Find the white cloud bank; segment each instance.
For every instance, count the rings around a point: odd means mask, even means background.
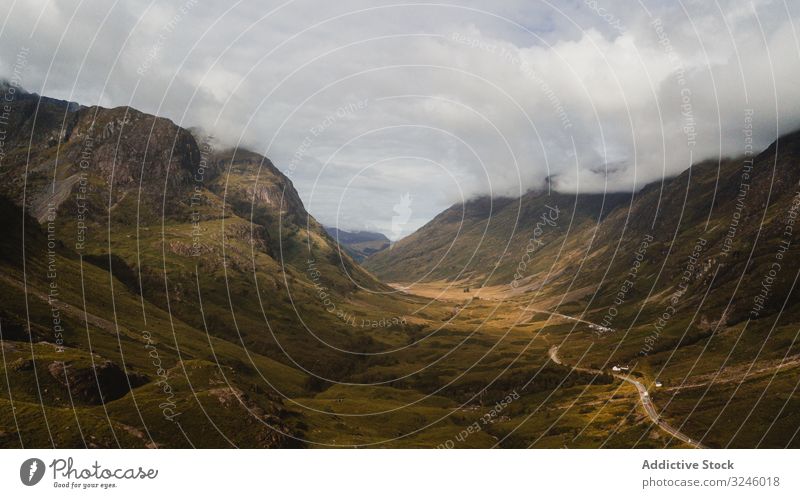
[[[293,179],[310,212],[323,222],[347,228],[376,229],[392,235],[394,210],[404,193],[412,195],[405,235],[454,202],[481,194],[516,195],[549,183],[561,191],[626,191],[683,170],[693,161],[743,152],[745,114],[752,110],[755,149],[800,126],[800,47],[797,24],[800,6],[787,2],[646,2],[576,1],[567,6],[552,2],[507,1],[498,6],[469,0],[447,5],[364,1],[323,2],[306,0],[293,2],[174,0],[169,3],[25,0],[7,7],[0,34],[0,76],[9,76],[20,49],[30,49],[22,83],[29,90],[86,104],[127,105],[169,117],[184,126],[201,126],[228,143],[241,143],[269,157]]]

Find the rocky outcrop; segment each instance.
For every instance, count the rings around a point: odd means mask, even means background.
[[[146,378],[137,374],[127,374],[115,363],[109,360],[99,361],[94,365],[89,367],[78,367],[69,362],[55,361],[48,364],[48,371],[57,381],[69,389],[71,396],[74,400],[90,404],[103,404],[125,396],[131,389],[142,385],[148,382]]]

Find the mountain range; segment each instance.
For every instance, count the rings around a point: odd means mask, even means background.
[[[391,242],[384,234],[375,232],[365,231],[347,231],[331,227],[325,227],[326,232],[338,243],[341,248],[345,251],[356,261],[361,263],[368,257],[389,247]]]
[[[6,222],[0,259],[0,325],[4,387],[0,391],[0,444],[4,447],[231,447],[383,446],[388,447],[645,447],[684,446],[685,442],[660,429],[640,407],[637,390],[614,376],[612,367],[624,364],[648,387],[663,419],[708,446],[799,446],[800,398],[797,394],[798,254],[794,224],[800,205],[800,133],[785,134],[759,155],[706,161],[633,193],[581,194],[535,191],[518,199],[480,198],[450,208],[387,251],[385,237],[326,229],[307,212],[290,179],[266,157],[245,149],[218,147],[212,138],[132,108],[86,106],[17,91],[4,119],[0,209]]]

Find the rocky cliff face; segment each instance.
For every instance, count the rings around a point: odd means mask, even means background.
[[[246,218],[253,214],[255,222],[269,230],[276,229],[279,221],[290,233],[307,224],[315,234],[324,238],[326,234],[306,211],[291,181],[274,166],[269,159],[245,149],[213,150],[209,144],[198,142],[192,133],[167,119],[149,115],[128,107],[113,108],[87,107],[20,92],[11,104],[2,160],[2,175],[6,180],[0,187],[0,193],[20,204],[25,201],[27,211],[42,222],[47,215],[73,217],[79,213],[87,223],[105,224],[113,211],[127,218],[138,217],[147,224],[165,219],[175,222],[189,222],[193,219],[214,219],[225,215],[225,206]],[[267,239],[271,234],[261,233]]]
[[[253,152],[243,149],[225,149],[213,153],[212,159],[216,172],[224,177],[214,187],[215,192],[233,199],[250,202],[254,206],[268,208],[270,212],[275,214],[290,215],[302,218],[307,216],[304,206],[290,179],[280,172],[268,158]]]
[[[90,217],[99,218],[106,214],[102,209],[103,205],[112,206],[123,196],[135,191],[154,203],[158,198],[175,200],[188,190],[193,171],[200,159],[199,148],[190,133],[166,119],[154,117],[126,107],[107,109],[96,107],[81,107],[71,103],[45,98],[32,94],[21,94],[11,103],[9,113],[11,117],[6,145],[7,154],[2,163],[3,175],[11,180],[1,187],[4,194],[20,203],[25,196],[27,207],[41,220],[48,210],[59,211],[64,203],[78,195],[96,208],[85,212]],[[175,207],[166,201],[165,209],[172,212]]]

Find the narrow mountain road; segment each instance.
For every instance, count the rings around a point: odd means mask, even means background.
[[[661,418],[646,388],[643,383],[627,375],[617,374],[612,374],[615,378],[631,384],[635,386],[639,395],[640,401],[646,413],[653,423],[672,436],[695,448],[707,448],[701,443],[693,439],[672,426]],[[569,366],[564,364],[558,355],[558,346],[553,346],[549,349],[548,354],[551,360],[558,365]],[[594,374],[602,374],[603,372],[595,369],[579,367],[570,367],[577,371]]]
[[[586,320],[563,314],[551,311],[545,310],[535,309],[525,306],[519,306],[520,310],[531,313],[532,315],[521,321],[525,322],[529,321],[537,314],[545,314],[565,319],[579,323],[581,323],[596,327],[603,327],[600,325]]]

